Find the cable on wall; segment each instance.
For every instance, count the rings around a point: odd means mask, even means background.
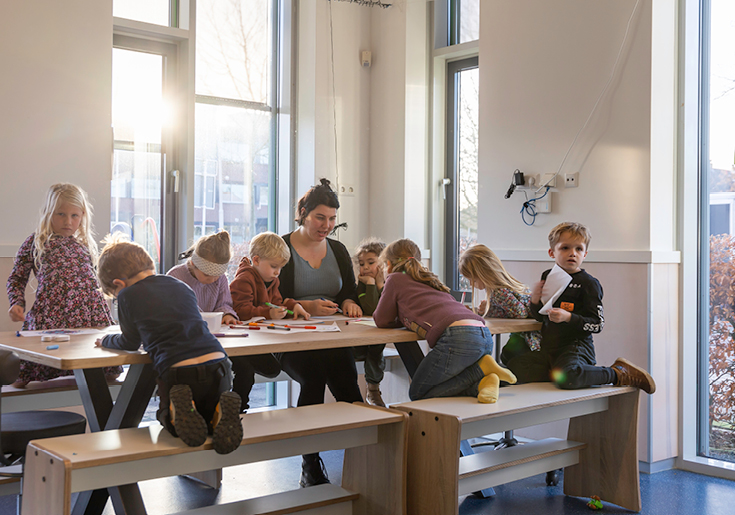
[[[625,45],[627,41],[634,16],[640,3],[640,0],[636,0],[634,7],[628,20],[623,40],[618,51],[616,58],[609,77],[606,83],[598,97],[590,113],[582,127],[580,128],[564,156],[556,173],[547,181],[538,188],[535,193],[539,192],[550,184],[560,173],[572,149],[576,143],[580,135],[587,126],[598,107],[601,100],[608,89],[616,73]]]
[[[361,6],[374,7],[386,8],[391,6],[393,4],[385,4],[378,0],[333,0],[336,1],[345,2],[349,3],[353,3]]]

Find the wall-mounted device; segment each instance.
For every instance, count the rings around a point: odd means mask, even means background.
[[[372,58],[371,51],[362,51],[361,54],[361,66],[365,68],[367,68],[371,67],[371,60]]]

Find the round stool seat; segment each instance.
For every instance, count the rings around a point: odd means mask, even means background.
[[[86,419],[80,414],[62,411],[25,411],[21,412],[5,413],[1,416],[2,432],[1,440],[3,452],[20,455],[24,454],[29,441],[38,439],[84,433],[86,429]]]

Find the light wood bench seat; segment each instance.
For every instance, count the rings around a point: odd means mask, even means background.
[[[479,490],[564,467],[564,494],[585,497],[597,495],[604,500],[635,511],[640,511],[641,504],[638,469],[637,424],[639,390],[628,387],[596,387],[577,390],[560,390],[550,383],[534,383],[501,388],[497,404],[479,404],[476,399],[465,397],[428,399],[390,406],[408,414],[408,447],[407,496],[410,515],[449,515],[458,513],[458,497]],[[567,440],[547,439],[522,445],[460,457],[460,441],[485,435],[565,419],[570,419]]]
[[[352,505],[353,513],[383,515],[405,513],[406,422],[404,414],[390,410],[342,402],[247,414],[242,416],[244,436],[241,446],[230,454],[221,455],[214,452],[210,438],[201,447],[189,447],[157,424],[149,427],[114,430],[33,441],[29,445],[26,457],[22,511],[23,515],[69,514],[72,493],[134,483],[144,480],[211,470],[219,468],[328,450],[345,449],[342,488],[359,495]]]

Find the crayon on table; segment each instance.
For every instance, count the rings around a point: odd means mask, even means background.
[[[266,327],[269,329],[290,331],[291,329],[290,327],[280,326],[276,326],[275,324],[271,324]]]

